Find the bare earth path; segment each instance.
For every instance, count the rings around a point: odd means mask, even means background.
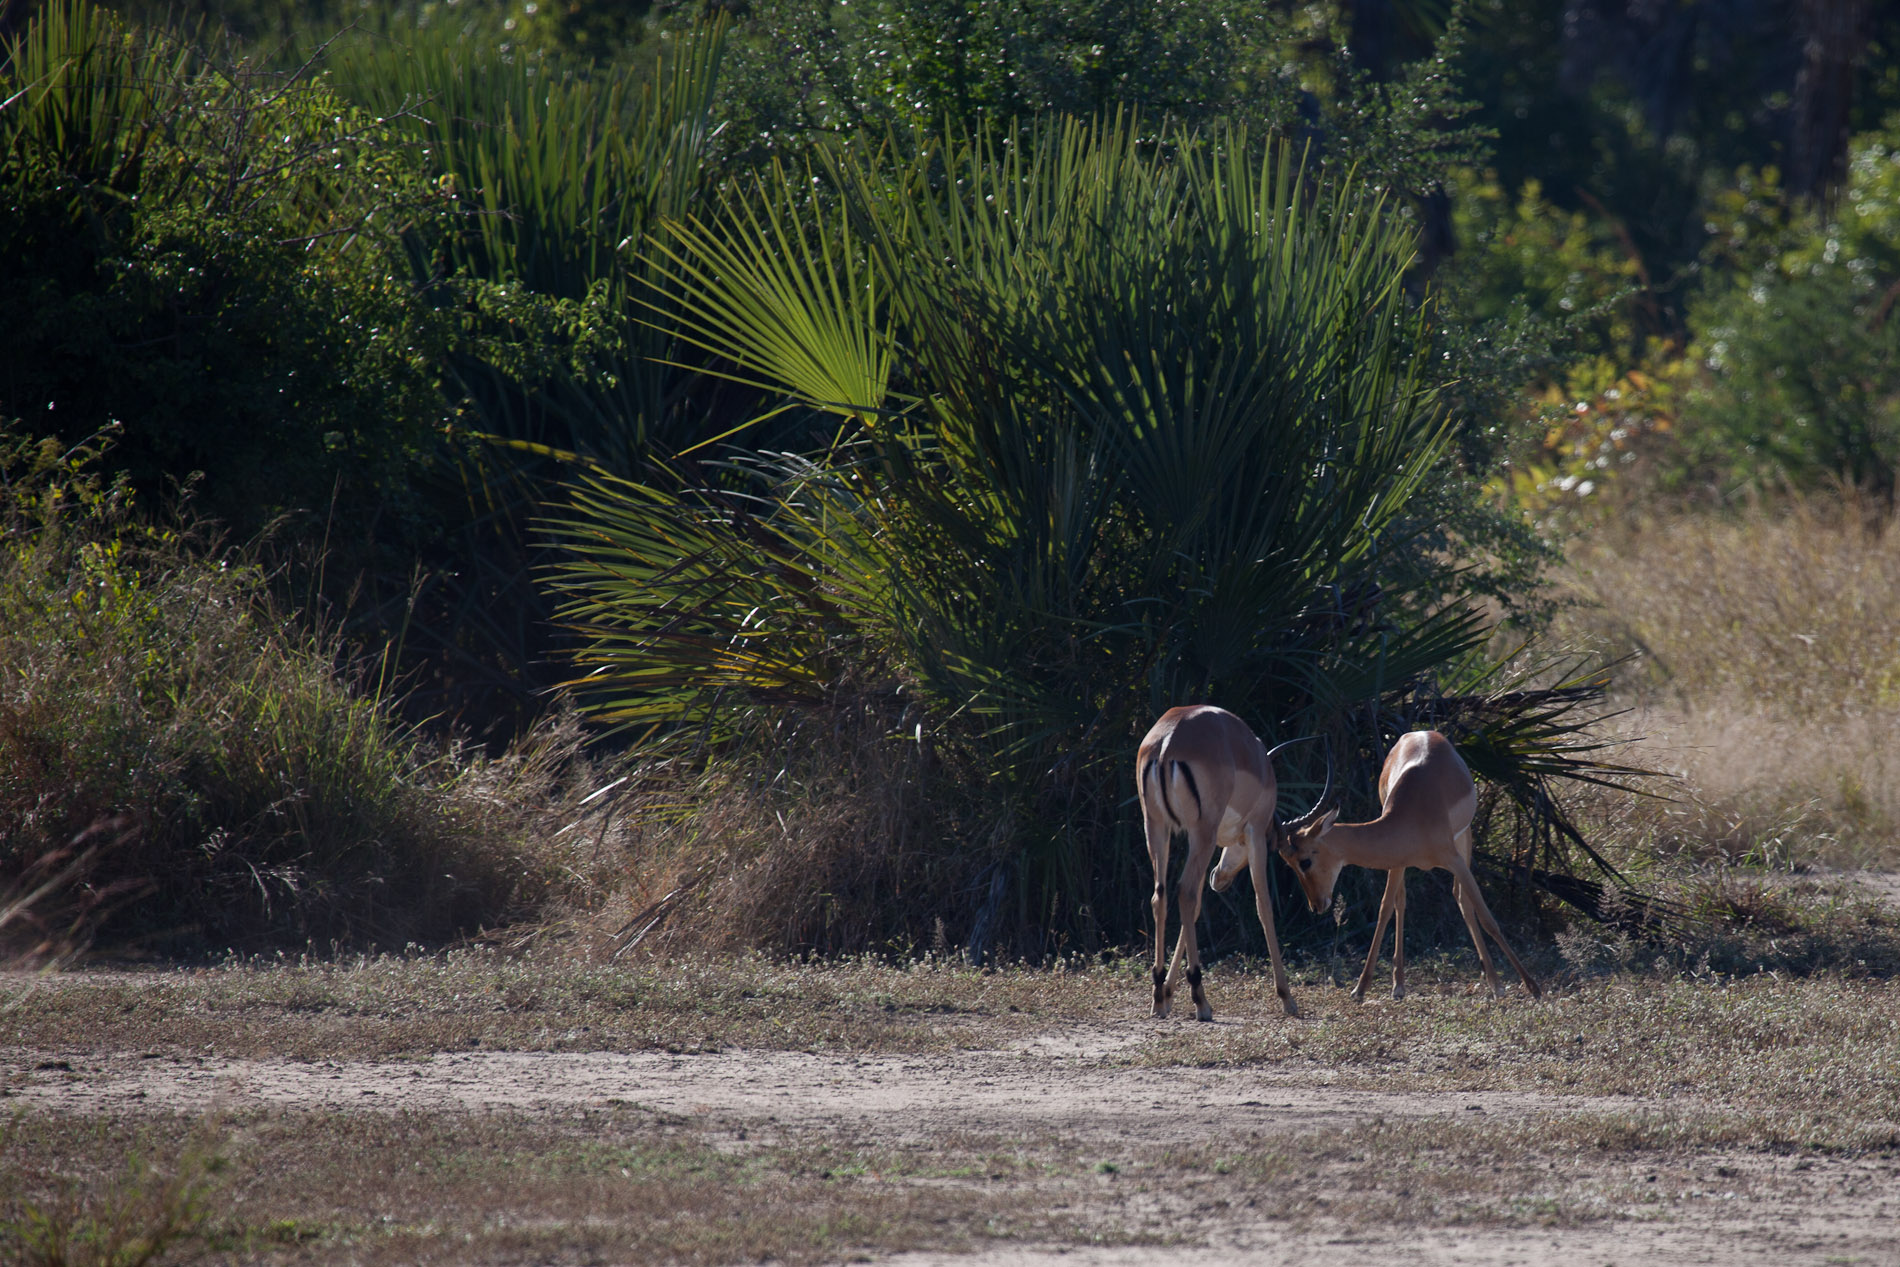
[[[846,1138],[865,1148],[930,1148],[934,1141],[972,1139],[1058,1140],[1066,1155],[1101,1159],[1096,1167],[1049,1182],[1017,1182],[1022,1200],[1111,1213],[1117,1228],[1159,1229],[1160,1244],[976,1243],[967,1250],[861,1255],[910,1267],[1262,1263],[1419,1264],[1763,1264],[1900,1263],[1900,1172],[1888,1159],[1783,1157],[1741,1150],[1581,1163],[1587,1173],[1534,1175],[1526,1201],[1554,1183],[1618,1207],[1605,1218],[1579,1225],[1389,1225],[1348,1212],[1355,1194],[1379,1186],[1378,1159],[1349,1154],[1292,1175],[1309,1195],[1302,1218],[1286,1219],[1273,1176],[1204,1176],[1188,1186],[1135,1181],[1135,1159],[1284,1146],[1298,1152],[1328,1135],[1398,1130],[1410,1139],[1465,1135],[1478,1124],[1506,1142],[1582,1121],[1696,1107],[1684,1100],[1495,1090],[1417,1092],[1339,1081],[1314,1067],[1148,1067],[1126,1060],[1162,1026],[1145,1020],[1057,1026],[986,1050],[851,1054],[731,1048],[693,1055],[653,1051],[455,1051],[402,1059],[296,1060],[99,1049],[84,1042],[0,1049],[0,1079],[13,1112],[100,1118],[255,1109],[410,1115],[504,1112],[555,1117],[612,1107],[652,1114],[730,1154],[792,1137]]]

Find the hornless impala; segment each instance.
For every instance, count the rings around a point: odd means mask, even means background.
[[[1350,864],[1387,872],[1388,879],[1368,957],[1352,997],[1362,999],[1374,972],[1387,921],[1394,920],[1394,998],[1404,997],[1404,954],[1405,871],[1408,867],[1443,868],[1452,872],[1458,904],[1475,946],[1486,979],[1496,993],[1502,994],[1480,927],[1495,939],[1533,997],[1541,997],[1541,988],[1505,940],[1471,873],[1471,822],[1477,801],[1469,770],[1453,745],[1436,731],[1414,731],[1401,736],[1388,754],[1379,783],[1382,813],[1376,821],[1354,824],[1335,823],[1336,811],[1329,809],[1310,830],[1280,840],[1282,857],[1295,872],[1315,914],[1328,910],[1341,866]]]
[[[1167,1017],[1171,1009],[1175,976],[1183,964],[1199,1020],[1213,1019],[1202,984],[1202,970],[1195,928],[1201,901],[1200,887],[1218,843],[1224,852],[1212,883],[1223,890],[1244,866],[1251,866],[1257,912],[1265,933],[1278,994],[1288,1015],[1298,1014],[1283,967],[1268,893],[1270,850],[1283,832],[1307,826],[1320,808],[1284,825],[1275,816],[1277,788],[1271,757],[1289,744],[1268,751],[1244,722],[1230,712],[1208,705],[1170,708],[1149,731],[1138,749],[1137,778],[1148,850],[1155,876],[1152,904],[1155,942],[1153,965],[1154,1016]],[[1176,894],[1180,928],[1173,965],[1164,971],[1167,872],[1172,836],[1178,830],[1189,835],[1189,851]]]

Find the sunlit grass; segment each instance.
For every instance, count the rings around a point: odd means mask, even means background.
[[[1622,724],[1641,738],[1630,754],[1682,778],[1673,802],[1607,808],[1625,842],[1701,862],[1739,863],[1785,869],[1813,864],[1889,868],[1900,862],[1900,764],[1894,740],[1900,717],[1900,542],[1857,506],[1815,500],[1721,517],[1709,514],[1634,516],[1596,525],[1569,546],[1568,586],[1579,602],[1559,620],[1559,639],[1634,657],[1620,675],[1624,702],[1637,710]]]

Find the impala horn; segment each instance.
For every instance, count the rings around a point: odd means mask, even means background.
[[[1268,750],[1267,759],[1270,763],[1274,756],[1286,749],[1297,745],[1316,740],[1322,737],[1318,735],[1309,735],[1294,738],[1283,742]]]
[[[1327,754],[1327,770],[1325,783],[1319,798],[1307,812],[1293,819],[1282,821],[1275,814],[1275,829],[1282,838],[1310,824],[1331,807],[1334,799],[1334,770],[1329,744]],[[1282,744],[1270,751],[1269,756],[1292,743],[1298,743],[1304,740],[1295,740]]]

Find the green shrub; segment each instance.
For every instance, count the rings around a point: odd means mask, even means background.
[[[802,0],[769,0],[751,6],[738,44],[732,92],[743,138],[772,133],[831,132],[862,126],[974,124],[981,114],[1003,119],[1049,111],[1082,115],[1127,108],[1197,120],[1270,101],[1287,107],[1300,88],[1286,61],[1296,57],[1297,23],[1263,7],[1183,3],[1157,5],[1098,0],[1046,5],[983,5],[954,0],[877,0],[843,7]]]
[[[932,135],[1048,115],[1106,119],[1120,111],[1158,123],[1206,126],[1221,123],[1306,138],[1314,161],[1349,169],[1382,188],[1418,197],[1437,191],[1451,165],[1477,161],[1481,136],[1458,122],[1468,111],[1455,88],[1453,68],[1465,31],[1458,17],[1436,25],[1437,46],[1384,83],[1371,82],[1344,48],[1339,8],[1180,0],[1160,4],[1113,0],[1071,0],[1035,5],[984,4],[958,0],[871,0],[840,6],[817,0],[761,0],[743,7],[722,92],[722,115],[732,123],[721,144],[729,151],[757,158],[803,153],[811,139],[917,130]]]
[[[412,713],[466,721],[502,743],[540,711],[535,666],[548,656],[544,608],[528,583],[524,525],[549,476],[548,452],[578,451],[619,471],[636,470],[651,442],[669,451],[697,439],[705,408],[671,338],[632,320],[628,252],[656,216],[686,212],[702,185],[721,29],[689,37],[636,89],[615,73],[589,77],[476,40],[436,12],[330,44],[311,64],[276,73],[262,60],[232,60],[166,31],[130,28],[81,0],[56,0],[0,56],[0,289],[19,298],[21,318],[0,350],[0,411],[75,443],[110,421],[120,425],[109,459],[149,503],[190,482],[196,508],[245,540],[272,524],[274,556],[296,560],[278,588],[337,621],[357,646],[400,646],[404,679],[419,684]]]
[[[1764,275],[1726,291],[1698,308],[1699,334],[1708,379],[1689,399],[1682,442],[1689,473],[1708,479],[1720,497],[1731,498],[1741,491],[1817,490],[1836,480],[1891,503],[1900,456],[1900,327],[1877,321],[1867,295],[1858,294],[1846,269],[1824,267],[1795,276]]]
[[[1735,265],[1732,277],[1712,285],[1690,315],[1704,380],[1686,404],[1675,481],[1705,481],[1725,500],[1743,491],[1814,490],[1839,481],[1892,503],[1900,460],[1900,323],[1891,320],[1899,288],[1891,281],[1900,269],[1900,120],[1852,140],[1847,182],[1832,204],[1821,207],[1790,206],[1772,175],[1742,174],[1744,190],[1726,201],[1712,258]]]
[[[666,330],[639,323],[632,298],[650,272],[633,249],[662,218],[693,214],[713,176],[707,154],[717,128],[710,110],[725,44],[725,23],[716,21],[669,40],[664,53],[634,70],[626,67],[590,74],[466,44],[444,25],[419,27],[394,38],[339,40],[326,49],[324,82],[390,122],[412,144],[435,187],[452,190],[463,215],[430,242],[469,310],[470,337],[443,366],[482,432],[515,445],[575,451],[622,473],[638,470],[650,444],[669,454],[700,439],[704,404],[691,398],[696,376],[674,364],[685,352]]]
[[[128,29],[82,0],[50,4],[0,59],[0,285],[16,318],[0,348],[0,412],[73,444],[110,422],[121,426],[112,457],[148,499],[201,472],[197,495],[203,508],[246,536],[285,512],[302,512],[313,537],[332,508],[332,548],[343,552],[362,540],[355,528],[382,518],[378,533],[393,537],[424,513],[410,479],[436,451],[435,430],[447,416],[435,375],[455,331],[417,292],[403,234],[448,212],[444,199],[424,182],[385,125],[313,82],[281,79],[243,65],[221,67],[163,33]]]

